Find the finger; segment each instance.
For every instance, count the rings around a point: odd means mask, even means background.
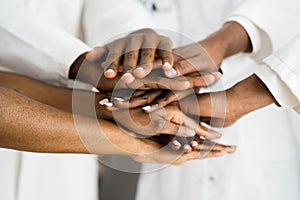
[[[133,71],[133,75],[138,78],[143,78],[149,74],[152,70],[154,64],[155,54],[155,49],[147,48],[141,50],[141,54],[140,58],[139,67]]]
[[[102,62],[102,67],[104,67],[104,76],[107,78],[113,78],[117,75],[119,64],[120,66],[121,57],[123,53],[126,43],[125,37],[121,39],[117,40],[107,45],[106,48],[108,49],[108,53],[106,61],[103,64]]]
[[[169,92],[161,98],[157,99],[154,103],[153,101],[153,105],[149,105],[148,107],[144,107],[143,109],[148,112],[152,112],[157,110],[168,105],[172,103],[180,100],[195,92],[192,90],[186,90],[184,91],[177,91],[173,92],[171,91]]]
[[[204,72],[202,71],[209,72],[214,72],[218,71],[218,68],[214,63],[208,56],[202,55],[203,56],[198,55],[190,58],[181,60],[175,63],[174,64],[173,69],[174,69],[172,73],[170,73],[167,71],[165,71],[166,76],[172,78],[177,76],[184,75],[194,72]]]
[[[115,106],[121,108],[132,108],[144,106],[150,104],[159,96],[164,92],[161,90],[156,90],[149,93],[145,94],[144,95],[131,98],[129,101],[127,101],[121,98],[115,97],[113,100]]]
[[[142,48],[143,41],[143,37],[142,36],[137,34],[132,36],[128,39],[127,47],[126,48],[126,52],[124,56],[124,62],[123,60],[124,69],[126,72],[133,69],[137,66],[138,62],[140,49]]]
[[[108,53],[106,48],[104,47],[96,47],[90,51],[86,54],[86,59],[91,62],[94,62],[99,61],[104,58],[106,57],[107,53]]]
[[[228,153],[225,151],[210,151],[200,150],[199,153],[199,159],[210,158],[218,157],[226,155]]]
[[[167,121],[166,120],[162,128],[159,132],[162,134],[169,134],[178,136],[187,137],[191,137],[195,136],[195,131],[187,127],[183,126]]]
[[[182,112],[182,125],[183,125],[190,128],[195,131],[198,136],[203,136],[205,138],[209,139],[213,139],[220,138],[222,135],[201,125],[200,125],[197,123],[192,119],[188,117],[184,114]]]
[[[112,102],[110,102],[108,98],[105,98],[101,100],[100,99],[99,104],[102,106],[104,106],[104,109],[108,111],[113,111],[119,108],[114,107]]]
[[[178,140],[174,139],[169,145],[171,149],[175,150],[176,151],[181,149],[181,144]]]
[[[188,80],[192,88],[193,87],[199,87],[206,86],[210,85],[214,83],[222,77],[222,74],[219,72],[212,72],[214,73],[203,75],[205,76],[196,76],[190,77],[192,76],[183,77],[186,78]]]
[[[166,78],[160,78],[159,80],[158,78],[157,85],[158,87],[167,89],[176,90],[185,90],[191,88],[191,86],[189,80],[185,80],[183,79],[177,80]]]
[[[138,63],[139,54],[139,50],[135,50],[125,53],[124,58],[123,64],[124,68],[124,72],[126,72],[135,68],[136,68],[136,67]]]
[[[130,71],[127,71],[126,73],[122,75],[121,79],[124,83],[129,84],[135,81],[135,78]]]
[[[192,148],[196,150],[207,150],[222,151],[226,151],[228,153],[233,153],[236,149],[236,147],[235,146],[225,145],[219,144],[212,141],[206,140],[203,141],[203,140],[199,142],[199,140],[195,141],[194,139],[191,143]]]
[[[211,158],[218,157],[222,156],[226,154],[226,152],[222,151],[206,151],[208,152],[203,151],[202,150],[200,154],[199,151],[192,151],[192,152],[184,154],[171,164],[178,165],[179,165],[185,162],[193,160],[197,160],[207,158]]]
[[[192,147],[191,146],[186,144],[186,145],[183,146],[183,149],[185,153],[188,153],[192,151]]]
[[[161,36],[160,39],[160,41],[157,48],[157,52],[158,56],[162,59],[163,68],[164,70],[168,70],[171,69],[174,63],[174,59],[172,49],[173,49],[173,45],[171,40],[168,38],[164,36]]]

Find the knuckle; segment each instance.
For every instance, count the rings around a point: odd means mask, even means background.
[[[134,60],[137,59],[137,54],[133,52],[129,52],[125,54],[125,58],[130,60]]]
[[[144,59],[150,59],[154,58],[153,50],[151,49],[143,49],[141,55]]]

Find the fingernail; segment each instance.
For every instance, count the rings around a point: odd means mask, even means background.
[[[151,107],[149,104],[148,106],[144,106],[142,109],[146,111],[148,111],[152,108]]]
[[[144,68],[143,67],[139,67],[134,70],[135,71],[139,73],[144,72]]]
[[[172,143],[176,146],[181,146],[181,144],[176,140],[175,139]]]
[[[192,137],[196,135],[194,134],[196,134],[194,130],[187,128],[182,127],[185,129],[180,131],[182,131],[184,136],[187,137]]]
[[[151,106],[149,105],[142,108],[143,110],[147,111],[151,111],[159,107],[159,104],[154,104]]]
[[[112,107],[113,105],[113,103],[110,102],[103,104],[108,107]]]
[[[115,71],[113,69],[109,69],[104,72],[105,76],[110,76],[115,74]]]
[[[176,76],[177,75],[177,71],[173,68],[172,68],[169,70],[165,71],[165,75],[170,78],[172,78]]]
[[[213,72],[212,75],[214,75],[215,79],[216,80],[220,79],[222,76],[223,75],[219,72]]]
[[[109,103],[109,100],[106,98],[99,101],[100,106],[101,105],[106,105],[104,104]]]
[[[183,149],[186,150],[190,150],[192,148],[188,145],[184,145]]]
[[[114,97],[116,98],[112,98],[117,101],[124,102],[125,100],[121,98],[117,97]]]
[[[187,81],[181,81],[180,84],[180,89],[178,90],[182,90],[187,89],[191,87],[190,83]]]
[[[208,85],[214,82],[215,80],[215,76],[211,74],[203,76],[203,78],[207,85]]]
[[[126,73],[121,77],[122,81],[126,82],[124,83],[129,83],[133,82],[135,78],[134,77],[132,74],[127,72],[128,73]]]
[[[145,71],[144,67],[139,67],[137,68],[133,71],[133,74],[138,78],[143,78],[145,75]]]
[[[192,141],[191,144],[192,147],[197,147],[198,145],[199,144],[195,141]]]
[[[151,110],[153,110],[159,107],[159,104],[155,104],[151,106]]]
[[[170,70],[172,67],[170,63],[169,62],[165,62],[163,65],[163,69],[166,71]]]

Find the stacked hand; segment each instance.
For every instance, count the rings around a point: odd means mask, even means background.
[[[206,39],[198,43],[188,45],[172,50],[172,44],[169,39],[149,29],[140,30],[120,39],[110,43],[103,47],[98,47],[87,53],[75,62],[72,68],[74,73],[70,73],[71,78],[76,76],[81,80],[92,83],[102,92],[107,92],[108,98],[103,99],[99,102],[101,106],[112,113],[112,120],[127,130],[134,132],[136,137],[148,137],[160,143],[165,140],[173,150],[182,150],[187,153],[201,150],[209,152],[209,148],[214,152],[230,153],[234,152],[234,147],[217,144],[209,140],[218,138],[221,136],[201,125],[199,120],[209,123],[212,118],[216,121],[227,119],[222,110],[216,116],[212,116],[218,112],[208,112],[215,106],[207,106],[199,100],[203,98],[207,103],[211,100],[208,95],[197,95],[197,89],[212,84],[221,78],[220,67],[223,58],[241,51],[249,51],[248,38],[246,42],[237,42],[233,43],[229,40],[224,40],[228,35],[227,29],[238,26],[234,23],[230,25],[225,25],[222,33],[224,37],[220,37],[220,33],[212,35]],[[84,73],[79,73],[79,64]],[[205,108],[207,112],[202,112]]]

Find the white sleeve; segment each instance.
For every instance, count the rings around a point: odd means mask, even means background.
[[[299,34],[285,46],[268,57],[263,61],[264,65],[260,66],[256,73],[259,78],[263,81],[275,98],[280,105],[285,108],[291,108],[295,110],[300,114],[300,61],[299,57],[300,53],[300,34]]]
[[[1,37],[0,54],[0,65],[7,67],[14,71],[42,80],[50,82],[56,82],[67,83],[68,77],[69,67],[79,55],[91,49],[80,40],[68,33],[58,28],[45,23],[25,6],[23,2],[15,0],[2,0],[0,3],[1,10],[0,15],[0,33]]]
[[[249,35],[252,43],[253,41],[254,50],[258,57],[261,58],[266,56],[270,54],[271,52],[280,48],[287,43],[300,32],[299,20],[300,16],[300,0],[291,0],[287,1],[281,0],[247,0],[239,6],[235,10],[229,17],[230,20],[236,21],[245,27],[246,32],[250,30]],[[257,34],[251,27],[250,29],[249,23],[244,23],[246,19],[250,21],[258,30]],[[255,37],[261,37],[258,39],[253,37],[253,32]],[[255,42],[259,41],[259,43],[255,43]]]
[[[135,0],[128,0],[124,1],[116,0],[96,0],[86,0],[85,3],[83,18],[83,25],[85,36],[85,41],[91,46],[101,46],[118,38],[123,37],[133,31],[143,28],[152,28],[154,23],[149,12],[139,1]]]

